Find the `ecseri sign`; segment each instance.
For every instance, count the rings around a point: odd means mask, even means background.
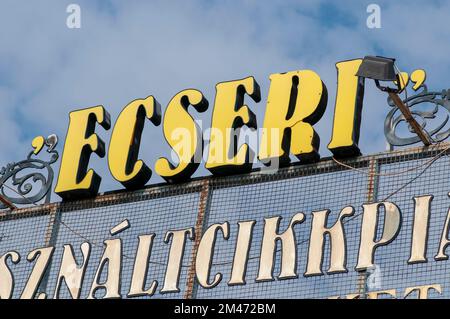
[[[205,146],[202,133],[190,111],[191,106],[198,112],[205,112],[210,104],[199,90],[187,89],[176,94],[167,105],[163,120],[161,114],[161,106],[153,96],[135,100],[126,105],[115,122],[110,139],[107,160],[111,175],[127,189],[137,189],[143,187],[150,179],[152,172],[148,165],[138,158],[142,131],[148,119],[156,127],[162,123],[165,139],[178,158],[175,162],[163,157],[156,160],[154,171],[168,182],[181,182],[189,179],[199,166]],[[309,163],[319,160],[319,137],[313,127],[321,118],[325,111],[328,99],[327,89],[318,74],[309,69],[269,75],[270,85],[264,122],[261,128],[261,139],[257,155],[259,161],[268,166],[275,164],[281,166],[288,164],[290,155],[295,155],[300,162]],[[255,115],[244,102],[247,97],[258,103],[261,99],[260,88],[253,76],[242,79],[218,83],[212,117],[208,151],[205,166],[213,175],[245,173],[251,170],[256,153],[244,142],[236,146],[242,128],[258,129]],[[100,105],[71,112],[59,174],[55,192],[65,199],[71,199],[95,196],[98,192],[101,178],[93,169],[89,169],[89,160],[92,152],[103,158],[106,154],[105,142],[95,133],[98,125],[108,131],[111,127],[111,118],[104,106]],[[332,136],[327,148],[337,157],[360,155],[358,145],[364,89],[364,79],[355,75],[361,63],[361,58],[337,63],[337,87]]]

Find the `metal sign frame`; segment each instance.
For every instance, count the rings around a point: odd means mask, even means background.
[[[418,147],[358,157],[340,162],[330,158],[323,159],[318,163],[303,165],[295,163],[271,173],[255,170],[249,174],[223,177],[208,177],[196,179],[184,184],[160,184],[147,187],[141,190],[131,192],[127,191],[120,191],[101,194],[93,199],[75,201],[44,204],[32,207],[21,208],[11,211],[7,209],[0,211],[0,223],[7,220],[25,218],[46,215],[50,217],[46,231],[43,235],[46,246],[52,246],[58,234],[61,222],[61,215],[77,210],[81,210],[152,199],[169,197],[176,194],[199,193],[198,212],[196,218],[195,229],[196,233],[201,233],[208,225],[210,202],[215,190],[238,186],[263,183],[271,181],[284,180],[296,177],[309,176],[326,173],[350,170],[350,167],[366,175],[367,181],[366,199],[368,203],[378,201],[379,173],[381,166],[390,163],[405,162],[413,160],[431,158],[442,155],[448,155],[450,151],[450,143],[441,143],[427,147]],[[198,284],[195,279],[195,262],[197,250],[201,236],[197,236],[194,240],[185,292],[183,297],[189,299],[197,297]],[[366,284],[367,274],[364,270],[358,277],[358,293],[364,295],[367,290]],[[44,278],[40,290],[45,290],[46,278]]]

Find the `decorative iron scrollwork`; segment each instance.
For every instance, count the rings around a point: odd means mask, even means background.
[[[19,162],[10,163],[0,169],[0,194],[13,204],[24,205],[35,204],[43,200],[47,203],[50,201],[51,191],[54,175],[51,165],[57,161],[59,157],[58,153],[55,149],[58,140],[56,135],[53,134],[45,139],[41,136],[36,137],[32,143],[34,149],[28,155],[26,159]],[[50,155],[50,159],[46,161],[41,159],[35,158],[41,151],[44,145],[48,147],[47,151]],[[0,209],[6,208],[5,204],[0,204]]]
[[[409,96],[402,101],[411,109],[411,112],[417,121],[434,142],[440,142],[446,139],[450,136],[450,128],[446,129],[445,128],[449,120],[450,106],[450,89],[444,90],[440,92],[434,91],[429,92],[426,85],[422,83],[414,88],[414,90],[423,89],[413,96]],[[384,130],[385,136],[389,144],[396,146],[403,146],[421,142],[420,137],[414,134],[412,129],[408,124],[408,130],[414,135],[410,137],[402,137],[397,134],[398,126],[402,121],[407,121],[389,97],[387,101],[392,108],[385,119]],[[431,119],[435,119],[439,110],[445,109],[447,113],[439,121],[432,130],[427,130],[427,121]],[[432,106],[427,110],[419,109],[419,105],[423,106],[428,104]]]

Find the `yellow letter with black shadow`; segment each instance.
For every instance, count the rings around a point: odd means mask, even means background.
[[[161,121],[161,106],[152,95],[144,99],[138,99],[131,102],[122,110],[117,120],[113,130],[108,153],[108,162],[109,168],[113,177],[128,189],[135,189],[144,186],[150,178],[152,174],[151,170],[142,160],[138,160],[139,149],[140,145],[142,131],[144,127],[144,123],[146,118],[150,120],[154,125],[158,126]]]
[[[315,72],[308,70],[301,70],[284,73],[271,74],[270,78],[271,82],[269,92],[259,153],[259,160],[268,166],[275,158],[281,165],[289,163],[289,155],[293,153],[300,161],[309,162],[319,160],[318,151],[320,140],[312,125],[318,122],[326,109],[327,99],[327,88]]]
[[[212,119],[208,158],[205,166],[211,173],[219,175],[228,174],[229,172],[238,173],[243,173],[251,170],[254,153],[249,147],[249,145],[245,143],[239,147],[237,145],[238,135],[235,131],[245,125],[256,130],[256,115],[250,110],[248,106],[243,104],[245,94],[249,95],[255,102],[259,102],[261,98],[260,91],[260,87],[253,77],[248,77],[240,80],[218,83],[216,86],[216,93],[215,102]]]
[[[180,92],[173,97],[169,103],[165,112],[163,123],[163,127],[164,135],[166,140],[178,157],[178,161],[177,165],[172,164],[167,158],[160,158],[155,162],[155,171],[168,182],[176,182],[188,179],[195,171],[198,167],[202,158],[203,150],[203,141],[202,132],[189,113],[187,109],[191,105],[199,112],[203,112],[207,110],[208,106],[208,102],[200,91],[193,89],[188,89]]]
[[[87,170],[90,156],[93,151],[100,157],[104,157],[105,153],[105,143],[94,133],[96,123],[99,123],[107,131],[110,127],[110,114],[101,106],[97,106],[71,112],[69,116],[70,120],[63,153],[61,163],[57,184],[55,188],[55,192],[64,199],[73,199],[83,197],[96,196],[102,178],[92,169]]]
[[[336,63],[337,75],[338,73],[337,90],[332,135],[331,141],[328,145],[328,149],[337,157],[356,156],[361,154],[358,146],[364,91],[364,78],[356,76],[359,67],[363,59],[353,59],[355,60],[344,61]]]

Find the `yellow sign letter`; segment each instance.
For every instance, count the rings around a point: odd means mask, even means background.
[[[205,112],[208,106],[208,102],[200,91],[192,89],[188,89],[180,92],[173,97],[168,106],[165,112],[163,125],[164,135],[166,140],[178,157],[178,166],[171,164],[167,158],[160,158],[155,162],[155,171],[168,182],[172,182],[181,181],[189,178],[195,171],[198,167],[201,161],[203,152],[203,139],[201,130],[186,109],[191,105],[199,112]]]
[[[110,171],[114,178],[127,188],[134,189],[144,186],[151,177],[152,171],[143,161],[138,159],[141,136],[144,125],[145,118],[150,119],[155,126],[159,125],[161,121],[161,108],[159,104],[152,95],[144,99],[138,99],[131,102],[123,109],[118,118],[113,130],[108,153],[108,163]]]
[[[253,77],[244,78],[246,79],[218,83],[216,86],[216,96],[212,119],[208,158],[205,166],[212,174],[226,174],[231,170],[236,173],[243,173],[248,171],[252,168],[252,163],[254,153],[250,150],[249,145],[245,143],[239,147],[236,145],[240,134],[234,131],[246,125],[250,128],[256,129],[256,117],[254,113],[250,111],[247,105],[243,105],[244,99],[244,95],[248,94],[255,102],[259,102],[261,98],[259,86]]]
[[[315,72],[308,70],[301,70],[284,73],[277,73],[270,76],[271,84],[270,86],[259,154],[259,160],[266,165],[270,165],[271,161],[276,159],[282,164],[289,163],[289,156],[292,152],[300,161],[314,161],[319,159],[318,151],[320,140],[312,126],[319,121],[325,110],[327,102],[327,88]]]
[[[335,156],[343,157],[360,155],[360,151],[358,146],[364,91],[364,78],[359,78],[356,74],[362,61],[361,59],[338,62],[336,65],[338,75],[337,86],[337,91],[333,126],[331,142],[329,143],[328,148]]]
[[[69,116],[70,120],[63,153],[61,163],[57,184],[55,188],[55,192],[64,199],[73,199],[79,197],[87,197],[96,195],[102,178],[92,169],[87,171],[88,164],[91,153],[94,152],[100,157],[104,157],[105,153],[105,144],[95,133],[95,122],[99,123],[107,131],[110,127],[110,114],[101,106],[88,108],[71,112]]]

